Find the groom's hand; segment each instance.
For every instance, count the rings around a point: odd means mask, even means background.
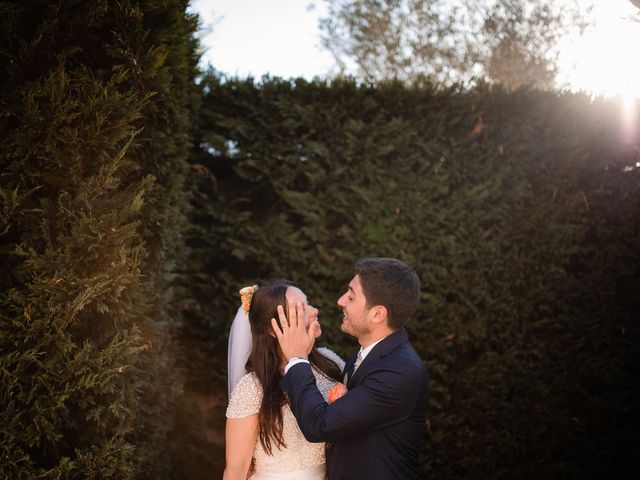
[[[306,309],[306,305],[299,303],[295,306],[289,302],[288,307],[288,321],[282,305],[278,305],[277,309],[278,317],[280,321],[280,326],[274,317],[271,321],[273,329],[284,355],[288,362],[292,357],[307,358],[314,345],[315,339],[315,331],[308,331],[312,329],[307,329],[307,321],[308,313]]]

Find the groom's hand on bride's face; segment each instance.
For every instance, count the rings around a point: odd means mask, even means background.
[[[285,357],[289,360],[294,357],[307,358],[314,344],[315,338],[315,330],[313,331],[307,327],[307,321],[308,313],[306,309],[306,305],[299,303],[295,305],[288,303],[288,320],[285,314],[283,306],[278,305],[277,310],[280,326],[274,317],[271,320],[273,329]]]

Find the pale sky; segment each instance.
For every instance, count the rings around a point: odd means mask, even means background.
[[[204,65],[210,63],[219,71],[241,77],[252,76],[259,79],[265,73],[286,78],[300,76],[310,79],[330,73],[333,63],[331,56],[320,48],[318,19],[326,13],[326,4],[320,0],[191,0],[191,6],[201,17],[203,25],[211,30],[201,33],[201,43],[206,50],[202,60]],[[628,19],[636,10],[628,0],[578,0],[578,4],[594,3],[593,17],[595,24],[583,38],[568,39],[562,44],[560,81],[569,83],[572,90],[585,90],[591,93],[628,97],[640,97],[640,22]]]
[[[286,78],[299,76],[311,79],[315,76],[324,76],[329,72],[333,64],[332,56],[319,48],[319,35],[318,18],[326,12],[325,4],[320,0],[315,1],[307,0],[191,0],[191,6],[200,16],[205,27],[213,25],[212,32],[201,37],[201,43],[207,49],[203,57],[203,64],[211,63],[217,70],[240,77],[253,76],[258,79],[265,73]],[[308,8],[311,4],[316,6],[312,9]]]

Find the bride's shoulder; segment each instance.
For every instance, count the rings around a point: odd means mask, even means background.
[[[345,365],[345,361],[336,353],[332,350],[326,347],[317,347],[316,351],[332,361],[337,364],[340,369],[343,370]]]
[[[239,379],[233,390],[229,399],[226,416],[230,418],[238,418],[247,416],[258,412],[260,407],[263,393],[262,388],[257,376],[254,372],[249,372]]]
[[[248,385],[252,386],[261,387],[261,385],[257,375],[255,372],[251,371],[252,372],[249,372],[244,375],[239,379],[238,384]]]
[[[248,394],[258,393],[262,393],[262,387],[258,378],[255,372],[249,372],[242,376],[238,381],[233,389],[231,396],[239,394],[243,394],[250,393]]]

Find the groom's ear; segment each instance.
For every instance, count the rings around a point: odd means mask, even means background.
[[[375,324],[385,322],[388,316],[388,312],[385,306],[381,305],[377,305],[370,310],[371,318],[371,322]]]

